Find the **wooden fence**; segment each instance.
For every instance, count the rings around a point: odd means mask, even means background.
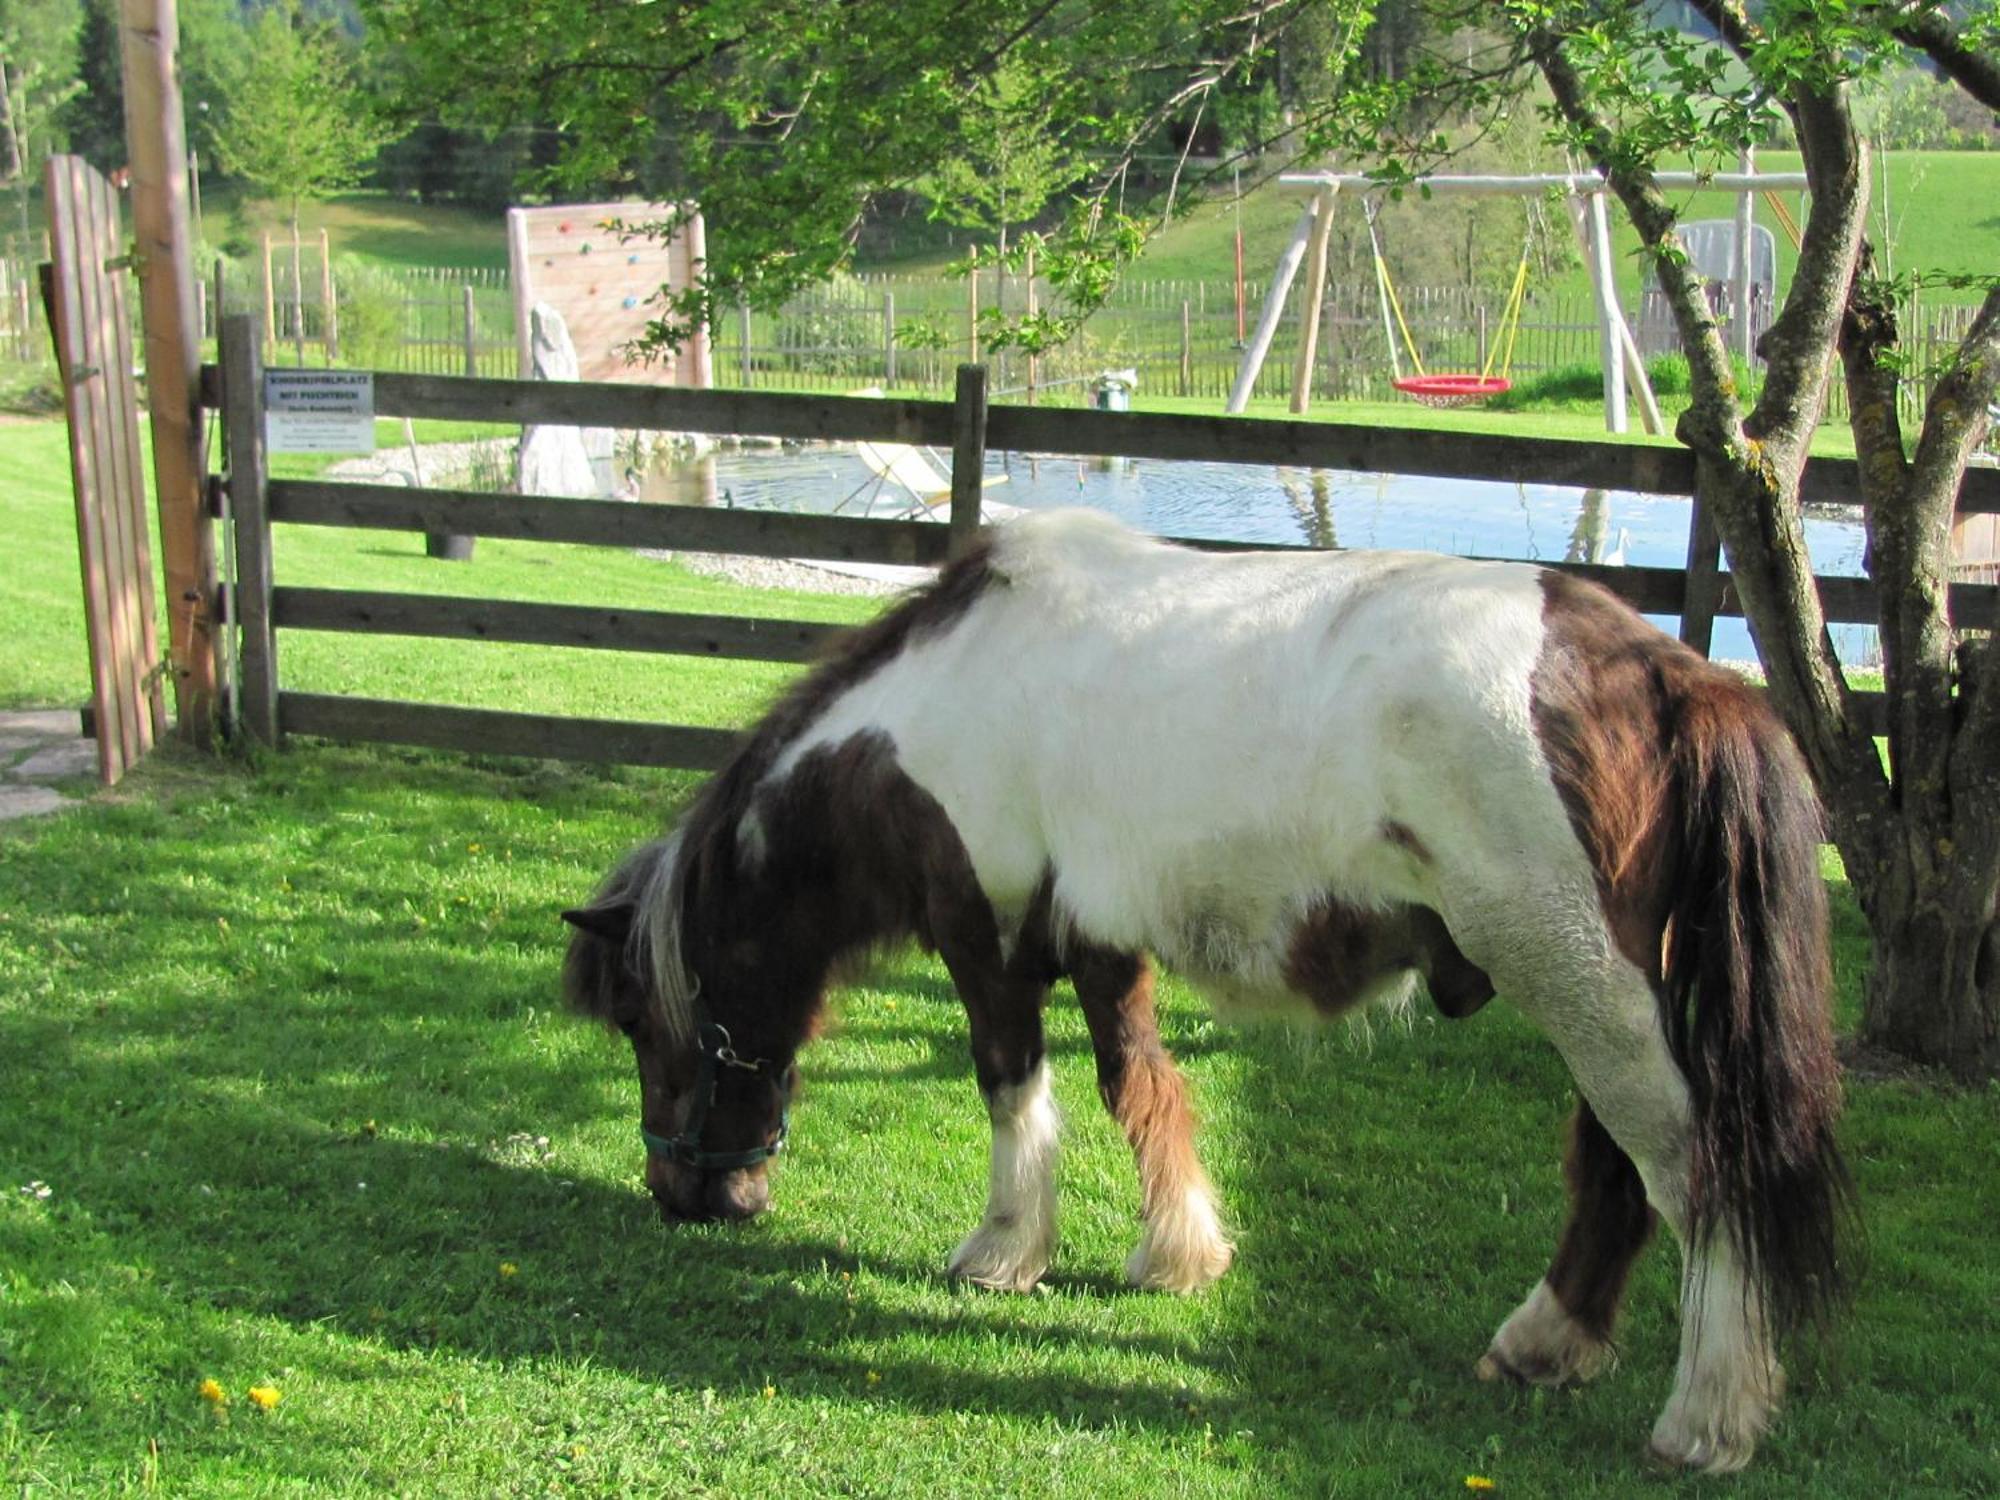
[[[53,155],[46,165],[52,255],[47,290],[67,411],[92,680],[92,714],[101,780],[116,782],[165,733],[164,668],[157,629],[133,363],[132,319],[125,285],[132,263],[125,250],[116,189],[78,156]]]
[[[620,384],[547,383],[377,373],[374,394],[377,415],[940,445],[954,452],[950,524],[536,497],[313,480],[268,480],[264,466],[261,340],[253,317],[226,320],[222,367],[204,370],[205,399],[225,409],[238,570],[243,728],[272,744],[289,734],[573,759],[713,769],[738,741],[730,730],[505,712],[297,692],[280,683],[280,632],[296,628],[570,646],[781,662],[808,660],[835,628],[806,622],[285,586],[271,575],[270,529],[274,523],[480,535],[608,546],[923,565],[938,564],[977,530],[985,449],[1233,462],[1691,495],[1694,458],[1681,448],[1523,437],[1473,437],[1347,424],[988,406],[984,370],[961,369],[954,402],[684,390]],[[1740,614],[1725,573],[1581,564],[1542,564],[1596,580],[1646,612],[1683,614],[1683,636],[1704,645],[1715,614]],[[1827,577],[1819,585],[1829,620],[1869,624],[1877,614],[1869,580]],[[1858,492],[1853,461],[1813,460],[1805,475],[1808,500],[1852,501]],[[1954,585],[1951,599],[1959,623],[1986,629],[2000,622],[2000,586]],[[1961,508],[2000,513],[2000,472],[1968,474]],[[1191,540],[1205,550],[1299,550]],[[1877,717],[1881,695],[1863,695]]]
[[[1228,279],[1127,278],[1072,343],[1033,362],[1018,349],[991,350],[980,343],[982,314],[1022,312],[1031,293],[1025,277],[988,270],[963,278],[935,274],[869,273],[806,289],[774,311],[731,310],[711,333],[715,379],[739,388],[848,391],[870,386],[948,393],[960,362],[987,362],[996,396],[1035,393],[1036,399],[1082,405],[1101,371],[1134,368],[1144,392],[1223,402],[1242,358],[1234,283]],[[330,362],[409,373],[509,376],[519,373],[514,308],[508,272],[498,268],[387,267],[328,261],[325,242],[308,240],[295,263],[289,241],[267,243],[264,255],[228,265],[228,312],[263,311],[270,363]],[[1322,399],[1390,400],[1400,347],[1392,354],[1373,280],[1330,283],[1315,344],[1314,392]],[[1487,288],[1411,285],[1398,293],[1422,359],[1430,370],[1483,370],[1499,336],[1500,305]],[[1590,298],[1535,294],[1524,307],[1510,367],[1516,380],[1600,361],[1597,313]],[[1938,361],[1963,336],[1974,308],[1940,305],[1909,308],[1904,319],[1911,372],[1902,389],[1906,421],[1920,415]],[[1292,298],[1252,395],[1287,398],[1304,316]],[[1255,324],[1266,284],[1252,280],[1244,288],[1245,320]],[[211,288],[202,287],[204,337],[214,338],[219,322]],[[1833,381],[1828,415],[1845,415],[1844,384]],[[1054,288],[1035,281],[1037,307],[1055,306]],[[0,309],[0,351],[9,325]]]
[[[36,363],[46,356],[48,348],[47,330],[43,326],[34,260],[0,256],[0,359],[21,363]]]

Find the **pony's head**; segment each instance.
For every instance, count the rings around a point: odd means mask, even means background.
[[[798,1042],[760,1019],[747,985],[722,962],[710,963],[707,976],[695,974],[684,953],[682,928],[686,897],[678,835],[640,847],[613,871],[588,907],[563,912],[573,931],[562,977],[569,1004],[624,1033],[633,1047],[641,1083],[640,1134],[646,1146],[646,1184],[669,1220],[748,1219],[768,1206],[767,1162],[784,1144],[789,1100],[798,1079],[792,1056]]]

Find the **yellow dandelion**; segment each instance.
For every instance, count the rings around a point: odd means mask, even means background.
[[[768,1401],[774,1399],[776,1393],[773,1385],[768,1384],[762,1388],[762,1398]]]
[[[221,1407],[227,1403],[227,1395],[220,1383],[212,1378],[203,1379],[198,1389],[200,1397],[214,1406]]]
[[[898,1009],[898,1002],[893,999],[886,999],[883,1003],[885,1008],[889,1011],[893,1012]]]
[[[261,1410],[269,1411],[275,1408],[283,1398],[280,1390],[274,1386],[251,1386],[246,1393],[249,1400]]]
[[[1477,1475],[1467,1475],[1463,1483],[1467,1489],[1476,1492],[1494,1491],[1497,1487],[1496,1481],[1488,1477]]]
[[[499,1276],[503,1279],[511,1278],[518,1274],[519,1269],[516,1263],[509,1261],[502,1261],[498,1269]]]
[[[877,1385],[881,1383],[882,1377],[878,1371],[871,1369],[866,1372],[866,1382],[870,1385]]]

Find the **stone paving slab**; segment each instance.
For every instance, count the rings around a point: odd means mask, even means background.
[[[74,799],[67,798],[47,787],[21,784],[0,783],[0,822],[21,818],[44,815],[73,804]]]
[[[80,715],[72,709],[0,711],[0,821],[44,815],[76,803],[43,782],[95,776],[98,769],[95,743],[80,737]]]
[[[38,782],[96,775],[98,768],[98,757],[95,742],[79,739],[46,745],[12,767],[9,774],[13,779]]]
[[[81,715],[74,709],[6,711],[0,714],[0,753],[34,748],[53,740],[75,739],[80,735]]]

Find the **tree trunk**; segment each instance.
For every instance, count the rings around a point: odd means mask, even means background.
[[[1867,979],[1861,1035],[1864,1042],[1918,1062],[1939,1067],[1968,1082],[2000,1074],[2000,925],[1989,910],[1983,917],[1954,912],[1946,902],[1902,898],[1883,901],[1870,916],[1875,955]]]

